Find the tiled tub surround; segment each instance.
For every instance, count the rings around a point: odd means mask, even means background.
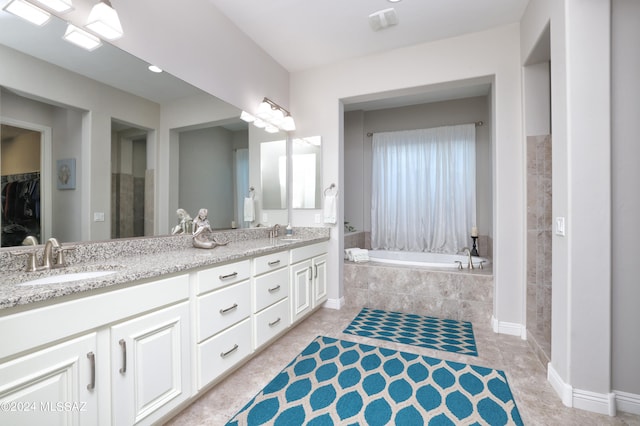
[[[551,351],[551,331],[552,255],[551,243],[552,237],[552,142],[551,135],[527,136],[527,284],[526,321],[528,340],[544,366],[549,362]]]
[[[228,239],[230,244],[212,249],[199,249],[192,247],[191,236],[170,236],[143,238],[121,239],[104,242],[72,243],[63,243],[62,246],[75,246],[75,249],[67,251],[65,255],[69,266],[49,271],[25,272],[26,257],[10,255],[17,252],[28,252],[35,247],[15,247],[0,250],[0,310],[30,303],[49,300],[59,297],[117,285],[125,285],[130,282],[156,278],[188,270],[305,245],[310,243],[329,240],[329,228],[294,228],[294,236],[298,241],[284,241],[267,238],[268,232],[265,227],[239,230],[215,232],[216,237],[221,240]],[[104,277],[64,283],[33,286],[18,286],[17,284],[50,275],[90,271],[115,269],[116,273]],[[36,247],[39,258],[42,254],[43,245]]]
[[[493,306],[493,277],[491,268],[468,270],[445,271],[414,267],[391,266],[373,263],[356,263],[344,261],[344,286],[345,306],[352,308],[366,307],[467,321],[471,321],[474,325],[490,329]]]

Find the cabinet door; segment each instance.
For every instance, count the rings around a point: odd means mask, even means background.
[[[313,259],[314,287],[313,289],[314,293],[314,307],[326,300],[327,296],[327,255],[325,254],[317,257]]]
[[[190,397],[190,361],[189,316],[188,301],[116,325],[111,328],[112,408],[113,424],[150,424]]]
[[[104,392],[108,395],[107,383],[96,383],[96,334],[92,333],[21,357],[0,365],[0,403],[3,407],[0,411],[0,424],[7,425],[98,425],[97,392]]]
[[[308,260],[292,265],[292,277],[291,281],[292,285],[292,291],[290,296],[292,301],[292,324],[306,314],[312,307],[312,295],[311,291],[313,275],[312,261]]]

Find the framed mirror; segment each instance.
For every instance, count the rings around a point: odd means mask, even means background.
[[[298,138],[292,140],[292,166],[291,170],[292,176],[292,209],[317,209],[321,208],[321,199],[322,165],[321,161],[322,145],[320,136],[312,136],[314,137]]]

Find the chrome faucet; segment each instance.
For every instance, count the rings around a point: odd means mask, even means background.
[[[45,269],[50,269],[55,266],[59,266],[54,262],[54,248],[59,250],[60,245],[56,238],[51,237],[53,238],[49,238],[45,244],[43,257],[42,262],[42,267]],[[60,257],[60,254],[57,255]],[[60,262],[57,263],[60,264]]]
[[[468,247],[464,247],[461,251],[463,253],[467,255],[468,257],[468,266],[467,264],[468,269],[475,269],[474,265],[473,265],[471,252],[469,248]]]
[[[272,238],[277,238],[279,232],[280,226],[279,224],[275,224],[270,230],[269,233],[269,237]]]

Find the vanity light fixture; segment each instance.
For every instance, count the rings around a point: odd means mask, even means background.
[[[71,0],[35,0],[39,3],[56,12],[61,13],[65,13],[70,11],[74,9]]]
[[[242,111],[240,118],[245,121],[250,123],[252,122],[256,127],[263,128],[270,133],[274,133],[280,130],[287,131],[295,131],[295,123],[292,116],[288,111],[269,99],[265,97],[259,106],[255,116],[245,111]]]
[[[41,26],[45,24],[49,21],[51,14],[44,10],[24,0],[12,0],[4,6],[3,10],[30,22],[36,25]]]
[[[102,44],[101,40],[97,37],[71,24],[69,24],[63,38],[68,41],[89,51],[91,51],[101,46]]]
[[[117,12],[113,8],[109,0],[102,0],[95,5],[94,5],[89,15],[87,23],[84,27],[104,38],[110,40],[114,40],[121,37],[123,33],[122,27]]]

